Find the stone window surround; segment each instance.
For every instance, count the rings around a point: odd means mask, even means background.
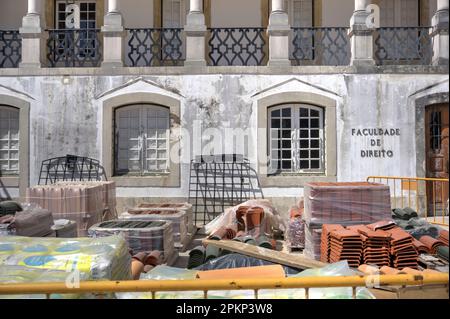
[[[19,188],[19,194],[21,198],[25,196],[26,189],[29,185],[29,141],[30,119],[30,106],[29,102],[13,96],[0,94],[0,104],[3,105],[19,109],[19,134],[20,138],[19,143],[19,176],[6,176],[2,177],[0,174],[1,187],[10,188]]]
[[[139,92],[137,93],[129,93],[123,94],[109,98],[103,101],[102,132],[102,165],[104,166],[108,180],[112,180],[116,182],[116,187],[171,187],[176,188],[180,187],[180,158],[176,159],[176,162],[170,161],[169,173],[164,173],[145,176],[113,176],[114,168],[114,138],[113,134],[114,130],[114,110],[124,106],[136,104],[149,104],[158,105],[169,108],[170,112],[170,145],[171,157],[175,152],[180,157],[180,144],[178,139],[174,137],[180,135],[175,131],[180,129],[180,115],[181,105],[180,101],[174,98],[156,93]]]
[[[302,187],[309,182],[337,182],[337,153],[336,149],[337,145],[336,134],[336,101],[325,96],[313,93],[305,92],[296,92],[291,91],[287,92],[282,92],[257,99],[257,114],[258,134],[257,132],[258,161],[257,165],[261,187]],[[281,175],[269,176],[267,173],[268,169],[266,161],[268,150],[268,143],[266,131],[268,124],[268,111],[270,107],[276,106],[282,104],[290,104],[290,103],[315,105],[324,108],[325,116],[324,128],[325,132],[325,174],[321,173],[318,174],[308,173],[301,174],[297,173],[285,173]]]

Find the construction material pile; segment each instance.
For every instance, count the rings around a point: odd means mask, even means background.
[[[23,204],[21,207],[21,211],[14,212],[10,214],[0,217],[0,222],[2,231],[2,235],[12,235],[32,237],[55,237],[56,235],[52,228],[54,222],[52,214],[47,210],[32,204]]]
[[[131,277],[130,264],[131,266],[131,259],[126,242],[122,236],[115,236],[104,238],[86,238],[68,239],[46,238],[35,238],[9,236],[1,238],[0,249],[0,264],[6,267],[13,266],[19,266],[34,269],[61,271],[68,273],[78,271],[89,280],[129,280]]]
[[[103,221],[113,219],[116,215],[116,211],[115,182],[60,182],[52,185],[42,185],[28,188],[26,194],[27,202],[36,204],[45,209],[51,212],[55,219],[66,219],[76,222],[78,229],[78,236],[81,237],[87,236],[88,229],[95,224]]]
[[[193,229],[192,205],[187,203],[173,204],[152,204],[142,203],[136,207],[129,209],[118,217],[121,219],[128,220],[138,220],[142,221],[155,220],[169,221],[172,223],[174,240],[176,246],[184,247],[187,243],[188,239],[188,233],[191,233]]]
[[[305,254],[310,257],[318,260],[321,255],[322,225],[327,224],[338,224],[344,226],[368,224],[381,220],[391,220],[391,207],[389,186],[372,183],[361,182],[359,183],[309,183],[305,185],[304,192],[304,199],[305,207],[303,219],[306,225],[305,232]]]
[[[89,236],[94,237],[105,237],[118,234],[122,234],[126,240],[133,255],[134,254],[156,250],[161,251],[163,255],[164,261],[173,255],[174,248],[172,224],[167,221],[146,221],[124,220],[112,220],[94,225],[89,230]]]
[[[303,250],[305,246],[305,224],[302,218],[303,218],[304,205],[303,201],[299,201],[301,202],[296,206],[291,207],[290,212],[289,210],[290,220],[288,226],[287,238],[287,243],[290,249]]]
[[[322,232],[321,255],[321,261],[333,263],[342,260],[347,260],[350,266],[355,268],[363,264],[367,264],[381,266],[391,266],[397,268],[403,268],[408,267],[418,269],[418,251],[413,237],[399,227],[391,227],[391,223],[381,222],[368,225],[357,225],[344,227],[337,224],[327,225],[323,225]],[[380,228],[390,228],[385,231]]]

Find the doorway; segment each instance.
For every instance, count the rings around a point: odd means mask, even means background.
[[[426,107],[425,123],[426,153],[426,178],[432,178],[449,179],[449,107],[448,103],[430,105]],[[448,183],[427,183],[427,210],[428,216],[441,215],[447,209],[449,194],[449,190]]]

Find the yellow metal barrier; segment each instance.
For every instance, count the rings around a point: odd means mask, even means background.
[[[256,299],[260,289],[286,289],[305,288],[305,298],[309,298],[309,288],[353,287],[353,298],[356,298],[356,287],[363,287],[373,288],[387,286],[436,285],[448,285],[449,279],[448,274],[444,274],[400,275],[343,276],[334,277],[277,278],[228,280],[201,280],[137,281],[103,281],[81,282],[78,288],[70,288],[64,283],[46,283],[12,284],[0,285],[0,295],[40,294],[44,294],[48,297],[53,294],[109,293],[126,292],[152,292],[155,299],[155,292],[170,291],[203,291],[206,299],[208,291],[219,290],[254,290]]]
[[[390,186],[391,190],[392,204],[393,208],[402,208],[409,207],[415,209],[420,215],[428,218],[432,217],[431,223],[449,227],[448,219],[445,218],[448,214],[448,201],[449,179],[429,178],[380,176],[368,176],[367,182],[386,184]]]

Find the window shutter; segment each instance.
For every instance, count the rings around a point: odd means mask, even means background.
[[[399,0],[401,1],[400,6],[400,13],[401,17],[399,23],[401,23],[397,26],[414,27],[415,27],[419,25],[419,1],[417,0]]]
[[[141,162],[142,142],[140,128],[140,109],[139,105],[134,107],[129,107],[117,110],[116,117],[116,127],[117,149],[117,170],[121,172],[141,172]]]
[[[291,22],[293,27],[312,27],[313,23],[313,9],[312,0],[292,0],[292,4],[291,8],[292,12],[291,17]]]
[[[406,27],[411,26],[411,27],[419,25],[419,0],[380,0],[381,20],[381,27]]]
[[[182,5],[181,0],[163,0],[163,27],[170,28],[177,28],[182,27],[182,20],[183,22],[182,15]]]

